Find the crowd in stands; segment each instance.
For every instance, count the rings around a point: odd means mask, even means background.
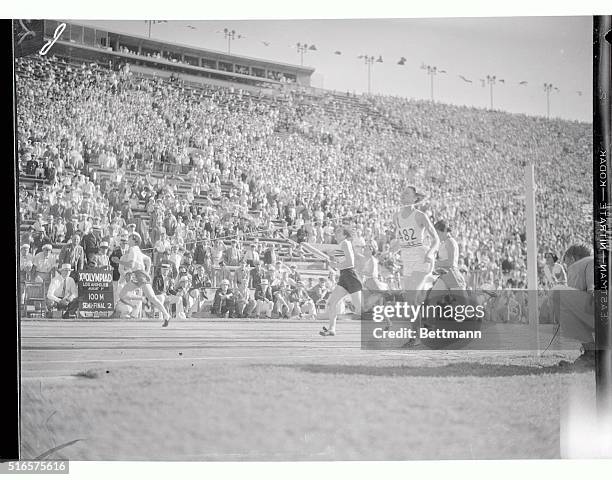
[[[314,289],[295,280],[281,302],[260,289],[263,277],[281,292],[291,270],[283,262],[277,269],[273,239],[290,238],[298,243],[333,243],[334,225],[351,225],[356,247],[374,244],[390,284],[399,265],[387,250],[393,237],[392,214],[399,206],[400,192],[411,183],[429,191],[422,208],[434,219],[447,219],[460,248],[460,266],[472,286],[526,287],[524,164],[536,162],[539,266],[543,280],[544,255],[550,251],[560,255],[569,243],[590,240],[590,222],[580,207],[589,202],[591,187],[590,168],[591,130],[588,124],[388,97],[313,96],[289,89],[280,96],[269,97],[210,86],[193,88],[155,78],[137,77],[124,68],[115,71],[98,65],[73,65],[53,59],[17,59],[17,111],[19,172],[34,179],[31,187],[21,183],[19,194],[20,221],[31,226],[21,237],[22,277],[47,279],[65,262],[76,271],[110,260],[111,268],[124,237],[135,231],[142,236],[144,250],[158,271],[168,263],[176,288],[188,278],[186,313],[202,298],[188,292],[208,286],[232,289],[232,296],[214,295],[214,309],[234,315],[268,315],[270,300],[277,315],[312,314],[314,309],[300,300],[300,289]],[[299,260],[304,253],[299,245],[283,252],[284,258]],[[224,267],[251,268],[243,281]],[[259,297],[246,298],[234,289],[252,287]],[[49,261],[50,246],[62,244],[58,258]]]

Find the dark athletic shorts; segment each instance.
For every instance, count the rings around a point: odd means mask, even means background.
[[[342,287],[350,294],[357,292],[362,290],[362,285],[354,269],[352,268],[340,270],[340,276],[338,281],[338,285]]]

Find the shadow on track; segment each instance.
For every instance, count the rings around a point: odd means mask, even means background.
[[[575,370],[570,366],[555,365],[551,366],[536,366],[506,365],[486,364],[470,362],[458,363],[432,367],[420,366],[415,367],[407,366],[378,366],[356,365],[320,365],[314,364],[292,365],[265,365],[272,367],[290,368],[304,372],[317,374],[348,375],[358,375],[392,377],[500,377],[553,374],[585,373],[589,370]]]

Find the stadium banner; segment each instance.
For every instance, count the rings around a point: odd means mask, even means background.
[[[462,290],[434,289],[427,291],[383,290],[363,290],[361,325],[361,348],[367,350],[432,349],[453,350],[505,350],[538,352],[542,350],[570,350],[578,347],[570,332],[559,327],[562,316],[577,321],[592,322],[594,315],[593,299],[590,294],[560,285],[550,290],[537,291],[539,317],[538,336],[529,324],[529,306],[530,290]],[[562,322],[570,325],[574,322]]]
[[[112,316],[114,311],[112,269],[108,268],[96,268],[78,272],[79,311],[79,316],[83,318],[108,318]]]

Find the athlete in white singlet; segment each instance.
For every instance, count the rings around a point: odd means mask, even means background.
[[[335,231],[335,235],[341,255],[339,260],[328,260],[330,267],[336,268],[341,272],[337,284],[328,299],[326,309],[329,313],[329,327],[323,327],[319,334],[323,336],[334,336],[336,333],[336,323],[338,312],[338,307],[343,298],[349,295],[354,306],[356,315],[360,317],[361,313],[362,299],[361,293],[362,285],[355,271],[355,256],[351,242],[352,236],[350,230],[339,226]]]
[[[398,213],[394,215],[393,220],[395,227],[396,240],[392,244],[391,251],[400,251],[402,263],[402,289],[409,291],[418,291],[422,289],[426,278],[433,270],[435,254],[439,247],[439,238],[431,222],[425,213],[419,210],[414,205],[425,197],[418,192],[414,186],[408,186],[401,195],[402,207]],[[425,232],[431,237],[431,243],[429,247],[424,244]]]
[[[452,290],[465,290],[466,286],[465,280],[459,270],[458,265],[459,251],[457,242],[452,236],[450,227],[444,220],[440,220],[435,223],[434,227],[440,239],[441,244],[438,253],[436,261],[436,270],[440,270],[440,279],[443,281],[434,283],[434,290],[445,288]]]
[[[128,243],[129,247],[127,253],[121,257],[120,264],[124,266],[128,280],[119,294],[119,302],[125,296],[137,288],[141,288],[145,297],[149,300],[151,304],[161,312],[163,317],[164,322],[162,326],[167,327],[169,322],[170,316],[166,309],[154,293],[149,272],[151,261],[149,257],[142,253],[140,247],[142,240],[139,234],[135,232],[128,236]]]

